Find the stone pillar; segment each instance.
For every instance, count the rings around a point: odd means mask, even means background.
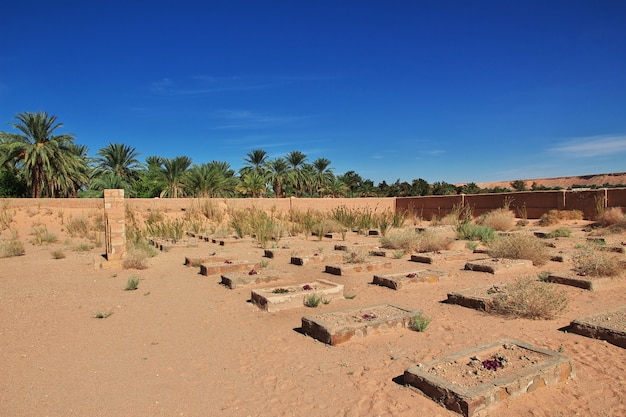
[[[120,260],[124,257],[126,249],[125,222],[124,189],[108,189],[104,191],[105,238],[106,244],[106,256],[107,260]]]

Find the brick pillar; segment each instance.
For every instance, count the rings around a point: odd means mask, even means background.
[[[104,193],[105,234],[106,248],[106,256],[107,260],[120,260],[124,257],[126,249],[125,222],[124,189],[106,189]]]

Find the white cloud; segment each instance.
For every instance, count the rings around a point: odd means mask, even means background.
[[[608,155],[612,155],[619,153],[626,152],[626,135],[616,136],[595,136],[573,139],[562,143],[549,149],[549,151],[563,154],[570,157],[591,157]]]

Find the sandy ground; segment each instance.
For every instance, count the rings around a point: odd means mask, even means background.
[[[552,262],[543,267],[499,275],[462,270],[466,260],[483,257],[466,250],[464,242],[455,242],[455,248],[467,251],[465,258],[434,266],[450,273],[438,283],[410,284],[398,291],[372,285],[372,272],[352,273],[339,277],[323,273],[323,264],[291,265],[289,249],[270,261],[266,269],[282,271],[286,278],[275,284],[262,284],[231,290],[218,284],[219,276],[201,276],[197,268],[183,266],[185,256],[204,256],[214,252],[232,259],[262,261],[263,250],[250,240],[223,246],[194,240],[191,247],[180,247],[152,258],[146,270],[96,270],[93,265],[103,248],[82,252],[72,251],[78,240],[66,237],[56,215],[18,212],[14,222],[27,249],[24,256],[0,259],[0,416],[101,416],[105,417],[152,416],[457,416],[402,382],[400,377],[408,367],[503,337],[513,337],[551,350],[561,349],[574,360],[576,379],[505,401],[479,414],[483,416],[626,416],[626,353],[619,347],[559,330],[575,319],[623,305],[626,283],[623,279],[604,289],[589,291],[563,286],[570,298],[569,308],[561,317],[548,321],[504,318],[442,302],[450,291],[511,281],[521,274],[536,276],[537,272],[567,270],[571,265]],[[401,329],[350,341],[332,348],[298,332],[303,315],[360,307],[388,301],[422,311],[433,320],[424,334]],[[251,288],[302,283],[322,277],[345,285],[345,293],[357,295],[354,299],[342,299],[313,309],[301,307],[268,314],[249,302]],[[334,244],[361,246],[378,244],[378,238],[349,234],[347,239],[287,238],[278,243],[301,253],[334,253]],[[59,235],[59,243],[38,246],[28,242],[34,224],[45,224]],[[392,273],[420,268],[406,256],[401,259],[389,258]],[[137,291],[123,291],[129,275],[141,278]],[[583,222],[569,224],[578,240],[584,239]],[[64,249],[65,259],[52,259],[52,249]],[[93,318],[97,311],[114,313],[106,319]],[[556,245],[571,245],[574,239],[560,239]],[[622,234],[610,239],[626,240]]]

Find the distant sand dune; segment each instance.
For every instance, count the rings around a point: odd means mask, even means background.
[[[561,187],[565,189],[572,187],[574,185],[580,185],[589,187],[594,186],[601,186],[606,184],[617,185],[622,184],[626,185],[626,172],[614,173],[596,174],[576,176],[548,178],[524,179],[526,185],[529,189],[535,182],[538,186],[553,187]],[[480,188],[491,188],[500,187],[512,189],[510,183],[516,180],[508,180],[510,181],[490,182],[476,183]]]

